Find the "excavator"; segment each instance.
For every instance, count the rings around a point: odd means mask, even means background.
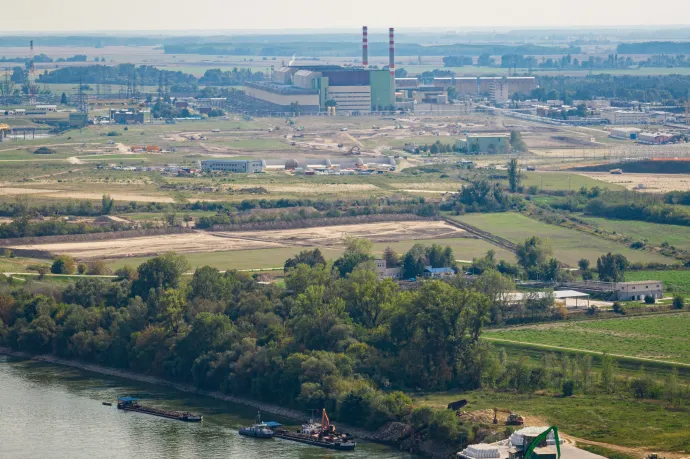
[[[524,425],[524,418],[520,415],[509,410],[494,408],[494,416],[493,423],[498,424],[497,412],[509,414],[506,421],[506,425]]]

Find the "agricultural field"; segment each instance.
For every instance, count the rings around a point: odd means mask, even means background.
[[[671,293],[690,294],[690,270],[645,270],[641,271],[628,271],[625,276],[627,281],[631,281],[646,280],[650,279],[662,281],[664,285],[664,291],[669,294]]]
[[[655,246],[659,246],[665,242],[680,249],[686,250],[690,250],[690,227],[675,225],[660,224],[640,221],[618,220],[614,220],[598,217],[594,217],[578,215],[579,218],[598,228],[621,235],[629,237],[637,241],[645,241],[650,244]]]
[[[499,344],[501,339],[527,344],[535,344],[554,347],[585,351],[606,352],[613,355],[624,356],[662,362],[672,362],[690,365],[690,337],[687,332],[690,327],[690,313],[675,313],[640,317],[533,325],[497,330],[486,330],[485,337]]]
[[[686,174],[658,174],[626,173],[617,175],[606,173],[581,173],[586,177],[624,187],[630,190],[635,189],[641,192],[656,193],[666,193],[672,191],[690,191],[690,175]]]
[[[515,243],[522,243],[526,239],[532,236],[537,236],[549,240],[554,251],[554,256],[560,261],[572,266],[576,266],[579,259],[586,258],[595,263],[597,258],[609,252],[622,254],[632,261],[646,262],[653,261],[664,263],[675,263],[675,260],[655,254],[633,250],[623,245],[581,232],[548,224],[512,212],[510,213],[476,214],[469,214],[452,218],[472,225]]]
[[[670,410],[663,404],[656,401],[638,401],[612,395],[578,395],[574,397],[563,397],[546,393],[540,394],[523,394],[510,391],[506,392],[487,390],[478,390],[469,392],[456,393],[410,394],[417,403],[445,409],[448,403],[467,398],[469,403],[464,409],[468,411],[489,410],[496,406],[528,416],[528,421],[534,425],[556,425],[561,430],[571,436],[604,443],[634,448],[643,448],[653,451],[690,451],[690,431],[682,427],[687,424],[688,413],[686,409]],[[674,455],[675,459],[683,455]]]

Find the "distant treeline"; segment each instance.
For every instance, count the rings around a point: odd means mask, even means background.
[[[248,56],[283,56],[296,54],[303,56],[359,56],[361,52],[361,44],[357,42],[295,42],[284,41],[275,43],[256,42],[240,43],[191,43],[169,44],[164,45],[165,54],[237,55]],[[484,54],[499,55],[511,53],[520,54],[546,55],[555,54],[578,54],[582,50],[578,47],[564,47],[532,45],[477,45],[471,44],[431,45],[427,46],[414,43],[398,43],[396,47],[396,54],[400,56],[444,56],[455,55],[478,56]],[[389,51],[387,42],[369,42],[369,55],[374,56],[387,56]]]
[[[585,78],[540,76],[538,80],[539,87],[529,96],[542,100],[553,99],[564,100],[568,103],[572,103],[572,100],[590,100],[596,97],[600,97],[645,102],[660,102],[674,104],[686,100],[688,95],[688,87],[690,87],[690,76],[678,75],[652,76],[645,77],[625,75],[621,76],[614,76],[607,74],[589,76]]]
[[[116,66],[97,65],[63,68],[41,74],[38,79],[39,83],[73,84],[81,82],[88,84],[116,84],[123,85],[135,81],[137,85],[150,85],[155,86],[165,81],[169,84],[191,84],[196,85],[197,79],[192,75],[178,71],[161,70],[155,67],[146,65],[136,66],[132,64],[120,64]]]
[[[679,54],[690,53],[690,42],[655,41],[648,41],[650,42],[628,43],[622,43],[617,46],[617,52],[620,54]]]

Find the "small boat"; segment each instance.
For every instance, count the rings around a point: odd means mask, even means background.
[[[285,429],[275,429],[275,437],[279,438],[336,450],[344,450],[348,451],[356,449],[356,443],[351,435],[347,433],[340,433],[336,431],[335,426],[331,424],[324,408],[322,414],[322,422],[319,424],[310,419],[308,423],[302,425],[302,429],[296,433],[291,432]]]
[[[187,422],[200,422],[203,420],[203,416],[186,412],[181,412],[158,409],[159,408],[147,407],[137,403],[138,399],[129,397],[122,397],[118,399],[117,408],[121,410],[137,412]]]
[[[107,406],[112,406],[112,402],[108,402],[104,401],[103,403],[102,401],[102,405]]]
[[[277,423],[265,423],[261,422],[260,416],[260,412],[258,412],[257,421],[254,425],[246,427],[239,428],[239,434],[245,436],[256,438],[264,439],[273,438],[275,431],[272,429],[281,425]]]

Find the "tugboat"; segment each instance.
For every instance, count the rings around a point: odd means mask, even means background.
[[[270,423],[270,425],[266,423],[261,423],[260,410],[257,415],[257,423],[251,426],[239,428],[239,434],[245,436],[256,438],[264,439],[273,438],[275,431],[270,427],[273,426],[277,427],[281,425],[277,423]]]
[[[117,408],[121,410],[137,412],[187,422],[201,422],[203,418],[203,415],[194,414],[187,412],[181,412],[164,410],[151,407],[144,406],[137,403],[138,399],[129,397],[122,397],[118,399]]]
[[[317,423],[310,419],[308,423],[302,425],[302,429],[296,433],[291,432],[285,429],[275,429],[275,436],[284,439],[327,448],[337,450],[344,450],[349,451],[355,449],[356,443],[353,438],[349,433],[341,433],[337,432],[335,426],[331,424],[325,409],[323,408],[321,424]]]

